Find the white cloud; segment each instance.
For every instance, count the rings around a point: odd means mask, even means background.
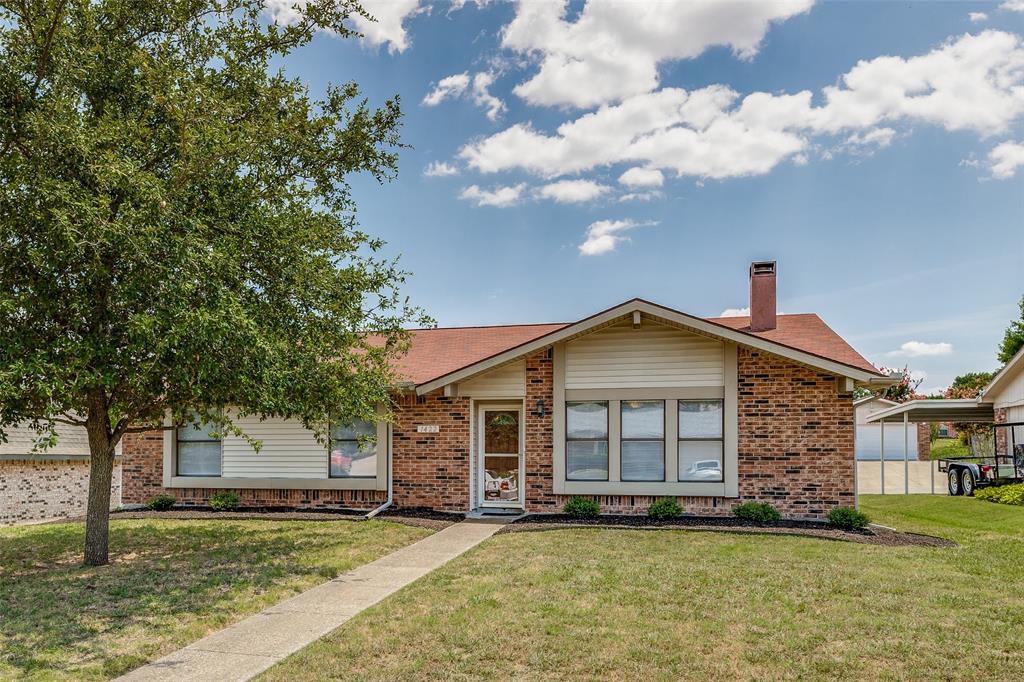
[[[493,83],[495,78],[494,74],[487,72],[481,72],[474,75],[472,94],[474,103],[487,109],[487,118],[492,121],[496,121],[501,114],[505,111],[505,104],[498,98],[489,92],[489,88]]]
[[[593,200],[610,191],[611,187],[589,180],[563,180],[542,186],[536,191],[539,197],[553,200],[560,203],[579,203]]]
[[[986,21],[988,19],[988,15],[983,12],[971,12],[968,14],[969,20],[973,23],[977,23]]]
[[[953,39],[924,55],[908,58],[886,56],[860,62],[822,93],[822,104],[815,106],[810,90],[788,95],[755,91],[745,97],[721,84],[690,91],[672,87],[636,95],[566,122],[549,134],[522,123],[466,145],[458,153],[472,167],[484,173],[522,169],[548,178],[620,163],[639,164],[648,169],[674,171],[677,175],[719,179],[764,174],[788,159],[800,164],[816,138],[842,135],[846,151],[883,147],[891,142],[897,132],[883,123],[930,123],[952,130],[972,130],[983,136],[1003,132],[1024,114],[1024,44],[1019,36],[995,30]]]
[[[742,308],[727,308],[720,313],[719,317],[746,317],[750,315],[750,307],[744,307]]]
[[[664,181],[664,177],[661,170],[637,167],[633,167],[624,172],[618,179],[620,183],[630,188],[647,187],[661,187]]]
[[[888,357],[902,357],[906,358],[927,357],[944,356],[953,353],[953,346],[949,343],[943,342],[933,343],[929,343],[917,341],[909,341],[902,344],[899,350],[891,351],[885,354]]]
[[[419,6],[419,0],[361,0],[360,4],[374,20],[368,19],[360,15],[350,16],[355,29],[363,35],[362,42],[372,47],[387,44],[390,53],[402,53],[409,45],[408,35],[404,26],[405,19],[429,9]],[[264,6],[272,20],[281,24],[291,24],[297,22],[306,4],[306,0],[264,0]]]
[[[1024,166],[1024,143],[1020,143],[1007,141],[1000,144],[991,150],[988,157],[992,177],[1000,180],[1012,178],[1016,173],[1017,168]]]
[[[619,243],[628,239],[620,233],[639,227],[653,225],[657,223],[643,223],[628,219],[624,220],[605,220],[597,221],[589,225],[585,234],[585,241],[578,246],[581,255],[588,256],[601,255],[615,250]]]
[[[423,175],[427,177],[445,177],[459,175],[459,170],[455,166],[446,162],[432,161],[423,169]]]
[[[663,197],[663,193],[659,191],[645,191],[643,192],[632,192],[621,195],[618,200],[621,203],[633,201],[649,201]]]
[[[807,11],[814,0],[778,0],[771,2],[720,2],[698,1],[630,3],[613,0],[588,0],[573,22],[567,20],[568,3],[522,0],[517,4],[515,18],[502,30],[502,47],[539,60],[539,72],[515,88],[516,94],[535,105],[570,105],[578,107],[591,107],[651,91],[659,86],[658,66],[661,62],[695,58],[712,46],[728,46],[738,58],[749,59],[756,54],[770,25]]]
[[[360,5],[377,21],[371,21],[359,15],[353,17],[353,23],[364,37],[363,41],[373,46],[387,44],[390,53],[402,53],[409,45],[408,35],[404,25],[406,19],[425,10],[419,6],[419,0],[360,0]]]
[[[511,186],[498,186],[491,190],[485,190],[476,185],[472,185],[463,189],[459,198],[476,202],[477,207],[488,206],[503,208],[514,205],[519,202],[522,194],[526,187],[526,182]]]
[[[471,77],[468,72],[454,74],[446,77],[437,82],[433,88],[423,99],[422,104],[426,106],[436,106],[446,99],[455,99],[469,94],[474,104],[486,108],[488,119],[495,121],[505,110],[505,104],[498,98],[490,93],[489,89],[495,79],[494,73],[486,72],[480,72]]]
[[[468,73],[462,73],[448,76],[438,81],[432,90],[422,99],[422,104],[426,106],[436,106],[446,99],[451,98],[456,98],[463,94],[469,85],[470,78]]]
[[[1020,12],[1024,13],[1024,0],[1008,0],[999,6],[999,9],[1015,12]]]

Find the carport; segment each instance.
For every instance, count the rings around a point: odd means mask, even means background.
[[[904,474],[905,494],[909,494],[909,444],[910,424],[944,422],[994,423],[994,410],[992,404],[979,403],[977,399],[927,399],[909,401],[872,414],[864,420],[868,423],[881,423],[881,462],[880,469],[882,495],[885,490],[885,424],[898,423],[903,424]],[[931,487],[934,492],[934,467],[931,467]]]

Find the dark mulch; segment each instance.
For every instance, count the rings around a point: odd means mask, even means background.
[[[210,519],[231,520],[261,520],[284,521],[288,520],[311,521],[361,521],[366,512],[344,509],[327,509],[314,511],[294,509],[244,509],[216,512],[206,507],[177,507],[166,511],[139,510],[135,511],[119,511],[111,512],[111,519],[147,519],[206,520]],[[437,530],[445,528],[463,519],[464,515],[413,509],[389,509],[375,518],[403,524]],[[63,522],[84,519],[68,519]]]
[[[946,547],[957,546],[954,542],[938,537],[896,531],[876,526],[861,530],[843,530],[832,527],[823,522],[808,520],[785,520],[773,523],[761,523],[733,517],[712,517],[686,516],[673,519],[653,519],[643,516],[603,516],[591,519],[580,519],[561,514],[537,514],[527,516],[506,525],[499,533],[514,532],[530,532],[585,527],[649,530],[668,529],[727,532],[751,534],[783,534],[888,546],[909,546]]]

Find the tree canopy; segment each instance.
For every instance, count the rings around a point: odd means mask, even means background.
[[[997,356],[999,361],[1004,364],[1008,363],[1020,350],[1024,345],[1024,295],[1019,302],[1020,316],[1017,320],[1011,321],[1004,334],[1004,337],[1000,345]]]
[[[233,414],[294,418],[321,432],[331,413],[370,418],[392,384],[391,361],[403,348],[405,325],[422,317],[397,291],[405,275],[394,261],[378,255],[383,244],[360,230],[347,177],[366,172],[382,183],[396,174],[401,114],[397,96],[373,109],[352,82],[328,87],[322,98],[313,98],[306,85],[274,65],[325,29],[343,38],[352,35],[345,18],[363,9],[349,0],[310,0],[289,26],[267,23],[261,0],[0,0],[0,339],[0,427],[29,422],[52,435],[54,422],[84,425],[89,433],[94,485],[108,487],[113,448],[124,433],[201,419],[232,429]],[[86,561],[106,562],[106,509],[94,510],[102,491],[91,489]]]

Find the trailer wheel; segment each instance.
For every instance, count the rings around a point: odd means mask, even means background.
[[[973,473],[969,469],[964,469],[962,477],[961,490],[962,488],[962,494],[966,496],[973,496],[975,488],[975,481]]]
[[[957,496],[963,494],[960,485],[960,476],[958,470],[950,470],[948,474],[948,488],[950,496]]]

